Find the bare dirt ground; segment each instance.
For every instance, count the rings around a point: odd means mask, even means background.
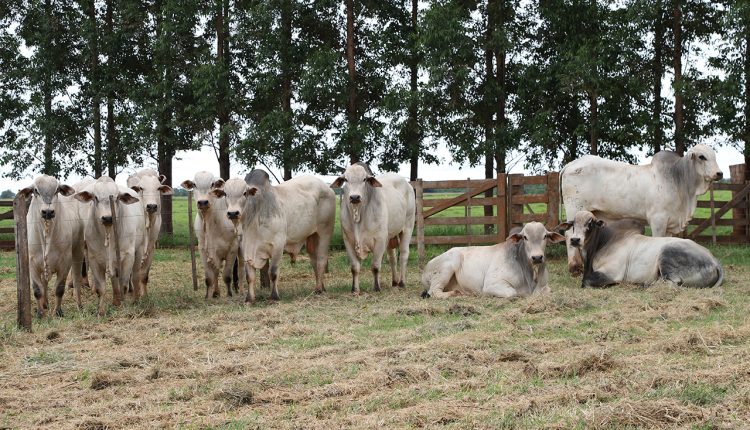
[[[407,288],[371,292],[371,274],[364,272],[361,297],[350,296],[350,276],[345,254],[335,253],[327,279],[328,292],[320,297],[312,294],[314,278],[306,261],[282,267],[279,304],[262,300],[251,308],[225,298],[203,301],[203,289],[192,291],[187,251],[160,250],[152,272],[149,298],[136,305],[129,302],[100,319],[95,316],[95,295],[86,291],[84,311],[76,312],[70,292],[66,294],[65,317],[36,320],[32,335],[15,330],[15,284],[10,267],[0,269],[0,428],[14,428],[326,428],[742,428],[750,424],[750,272],[745,248],[718,248],[713,250],[726,264],[725,286],[712,290],[688,290],[659,285],[647,289],[624,285],[606,290],[582,290],[564,271],[564,259],[559,254],[550,261],[552,295],[514,300],[464,297],[453,300],[421,299],[417,264],[411,264]],[[390,271],[385,267],[384,285],[390,285]]]

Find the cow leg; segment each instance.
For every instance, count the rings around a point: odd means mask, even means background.
[[[44,293],[40,284],[38,281],[32,281],[32,287],[35,298],[37,301],[37,317],[41,319],[45,316],[45,311],[46,307],[44,301]]]
[[[88,261],[92,269],[93,281],[93,288],[98,297],[97,312],[98,316],[104,316],[106,309],[106,305],[104,297],[104,289],[106,285],[105,273],[106,269],[101,264],[89,259]]]
[[[581,288],[591,287],[592,288],[602,288],[610,286],[616,284],[617,282],[601,271],[592,271],[592,272],[583,277]]]
[[[55,314],[59,317],[63,317],[62,304],[63,296],[65,291],[66,283],[66,275],[70,270],[65,270],[67,271],[57,273],[56,281],[55,294],[56,301],[55,306]]]
[[[141,276],[133,279],[142,279],[141,285],[142,284],[143,295],[147,295],[148,284],[150,271],[153,261],[155,248],[154,244],[149,244],[145,258],[143,258],[143,262],[139,265]],[[138,264],[140,258],[137,258],[135,264]],[[134,273],[136,267],[134,264]],[[144,239],[148,241],[148,238]]]
[[[266,289],[270,288],[270,279],[269,272],[270,262],[267,262],[261,270],[260,268],[260,279],[261,287],[262,289]]]
[[[248,260],[245,264],[245,271],[247,283],[247,294],[245,300],[246,303],[254,304],[256,299],[255,296],[255,280],[256,276],[255,269]]]
[[[227,258],[224,265],[223,274],[223,279],[227,293],[228,298],[233,296],[232,286],[233,274],[237,261],[236,255],[230,254]]]
[[[321,249],[321,236],[317,233],[315,233],[307,238],[306,247],[310,258],[310,262],[313,268],[316,280],[315,291],[316,294],[321,294],[325,291],[324,280],[323,281],[327,257],[326,253],[327,249],[327,243],[326,245],[326,249]]]
[[[239,260],[236,256],[232,265],[232,286],[234,290],[234,292],[239,292]],[[232,293],[227,295],[232,296]]]
[[[426,287],[421,296],[424,298],[434,297],[439,298],[447,298],[459,294],[455,291],[451,291],[445,292],[444,290],[449,284],[455,272],[452,267],[444,267],[436,272],[431,274],[430,278],[423,278],[423,285]]]
[[[380,240],[376,240],[375,243],[372,255],[372,268],[374,287],[374,291],[381,291],[379,276],[379,274],[382,263],[383,256],[386,250],[387,242]]]
[[[412,231],[413,229],[408,228],[400,233],[399,248],[399,262],[400,266],[399,277],[399,281],[398,286],[403,289],[405,286],[408,262],[410,249],[409,244],[411,237]]]
[[[83,257],[82,249],[74,249],[73,254],[73,262],[70,270],[72,279],[72,286],[74,289],[74,294],[78,310],[82,310],[81,296],[80,294],[83,281],[82,271],[82,267],[85,263]]]
[[[318,236],[317,243],[316,256],[317,272],[320,278],[319,284],[320,282],[321,291],[325,292],[326,290],[324,283],[325,273],[328,273],[328,256],[331,234],[325,232],[325,231],[316,235]]]
[[[483,294],[496,297],[505,298],[509,298],[517,296],[517,290],[505,281],[501,280],[498,280],[494,282],[488,282],[484,285],[482,290]]]
[[[360,291],[359,284],[359,279],[361,267],[361,261],[356,253],[350,239],[346,235],[344,232],[344,243],[347,254],[349,258],[352,277],[352,287],[351,292],[355,295],[359,295]]]
[[[398,287],[398,275],[396,263],[396,252],[395,248],[388,248],[387,253],[388,251],[389,264],[391,268],[392,276],[392,287]]]
[[[270,300],[280,300],[280,297],[278,289],[278,281],[279,267],[281,259],[283,255],[283,249],[281,249],[272,256],[270,262],[270,268],[269,272],[271,285],[271,291]]]
[[[214,298],[218,297],[217,279],[218,275],[218,271],[215,265],[215,261],[207,264],[205,268],[205,282],[206,290],[205,299]]]

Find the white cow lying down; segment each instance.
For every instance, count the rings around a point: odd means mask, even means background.
[[[556,243],[566,240],[563,235],[548,231],[540,222],[530,222],[519,232],[510,235],[505,242],[490,246],[457,247],[449,250],[428,262],[422,276],[422,283],[425,288],[422,297],[449,297],[462,294],[485,295],[500,297],[526,296],[548,292],[548,275],[544,260],[544,252],[547,242]]]

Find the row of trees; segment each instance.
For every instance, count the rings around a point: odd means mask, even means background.
[[[505,170],[510,151],[522,150],[527,168],[554,168],[585,153],[630,160],[634,147],[654,152],[667,148],[680,152],[700,141],[736,144],[750,161],[750,6],[744,1],[667,0],[582,1],[574,0],[272,0],[4,0],[0,6],[0,160],[17,176],[31,170],[63,176],[71,172],[115,176],[123,167],[153,158],[172,184],[172,160],[178,151],[209,145],[215,149],[222,177],[229,177],[230,162],[280,167],[286,180],[301,169],[331,174],[350,162],[365,160],[387,170],[408,161],[414,180],[419,162],[435,162],[434,146],[446,143],[455,162],[484,163],[487,178]]]

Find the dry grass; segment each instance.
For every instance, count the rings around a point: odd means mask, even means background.
[[[128,304],[100,319],[94,317],[94,296],[86,291],[84,312],[74,311],[71,293],[65,299],[66,317],[36,321],[32,335],[15,330],[15,281],[0,279],[1,324],[0,339],[0,427],[109,429],[166,427],[239,429],[254,428],[738,428],[750,421],[750,267],[743,262],[748,252],[737,248],[716,253],[728,261],[725,287],[714,290],[684,290],[661,285],[648,289],[626,285],[606,290],[583,290],[564,271],[564,261],[555,253],[550,264],[552,295],[514,300],[463,297],[453,300],[419,299],[418,274],[413,264],[407,288],[372,293],[369,271],[363,277],[363,295],[351,297],[349,271],[343,253],[333,257],[325,295],[312,295],[314,279],[305,261],[292,267],[286,262],[281,273],[281,302],[248,307],[226,298],[204,302],[202,291],[192,292],[187,252],[160,249],[151,278],[150,297],[140,304]],[[390,285],[387,267],[384,285]]]

